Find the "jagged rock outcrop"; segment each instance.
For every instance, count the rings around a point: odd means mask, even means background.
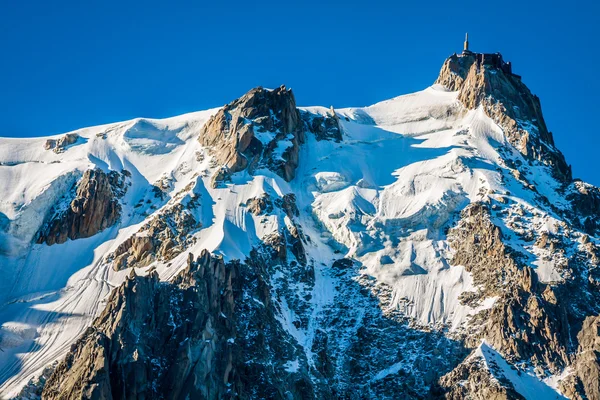
[[[543,249],[553,256],[556,264],[563,271],[563,280],[550,284],[538,281],[538,272],[528,266],[526,258],[508,245],[501,229],[492,222],[489,205],[482,203],[474,203],[465,209],[457,226],[449,231],[448,240],[455,253],[450,263],[464,266],[471,274],[478,291],[463,293],[462,300],[478,307],[484,298],[496,298],[492,306],[475,314],[469,323],[471,330],[465,341],[466,345],[475,346],[478,340],[485,340],[508,361],[533,366],[542,377],[549,372],[556,374],[568,368],[574,372],[561,382],[561,391],[572,398],[597,398],[600,379],[598,359],[598,319],[588,315],[597,315],[599,296],[593,276],[597,268],[596,248],[587,236],[572,235],[570,230],[560,233],[541,232],[534,240],[534,232],[522,232],[523,237],[531,241],[536,248]],[[457,398],[468,393],[474,399],[479,395],[472,384],[479,382],[479,372],[472,369],[473,363],[466,361],[441,380],[441,386],[446,388],[449,398]],[[563,257],[569,245],[578,249],[567,258]],[[482,390],[488,390],[485,383]]]
[[[190,253],[187,267],[168,284],[161,283],[155,272],[145,277],[132,275],[118,288],[111,293],[106,308],[76,343],[48,380],[43,392],[43,399],[122,399],[126,398],[165,399],[201,398],[206,399],[238,398],[240,383],[234,364],[241,357],[234,345],[236,336],[235,307],[237,289],[238,263],[225,264],[221,258],[212,257],[207,251],[203,251],[196,261]]]
[[[284,233],[289,246],[298,263],[304,266],[307,264],[307,258],[303,243],[306,241],[300,225],[295,222],[296,218],[299,214],[299,211],[296,204],[296,198],[294,194],[290,193],[280,198],[276,199],[275,204],[283,210],[289,219],[290,224],[286,225],[286,229]]]
[[[580,332],[578,333],[577,338],[579,345],[575,361],[572,366],[572,373],[561,384],[561,391],[566,394],[571,398],[578,399],[600,399],[600,317],[596,316],[589,316],[584,321]]]
[[[257,216],[260,215],[271,212],[273,209],[273,204],[269,195],[265,193],[258,197],[254,197],[247,200],[246,205],[248,211]]]
[[[458,99],[466,108],[472,110],[481,106],[487,115],[502,127],[508,141],[528,159],[538,161],[551,167],[556,177],[563,181],[568,182],[572,179],[571,168],[566,162],[564,156],[554,145],[552,134],[548,130],[543,117],[540,101],[521,80],[520,76],[513,74],[509,64],[504,62],[500,54],[469,53],[458,55],[454,54],[446,60],[435,83],[443,85],[452,91],[459,91]]]
[[[325,385],[317,389],[309,377],[306,355],[283,328],[278,318],[278,300],[273,298],[269,270],[289,267],[283,260],[255,250],[243,266],[236,262],[226,263],[204,251],[196,261],[190,253],[187,267],[169,283],[161,283],[154,271],[144,278],[133,274],[110,295],[105,309],[81,338],[77,341],[46,383],[43,393],[43,399],[111,399],[122,398],[183,399],[190,398],[213,399],[249,399],[258,398],[291,399],[333,398]],[[303,300],[296,294],[287,290],[290,303]]]
[[[133,267],[140,268],[148,265],[155,261],[168,262],[195,242],[194,234],[202,225],[189,210],[197,207],[198,197],[194,197],[185,204],[178,203],[164,210],[154,217],[137,232],[118,246],[116,250],[107,256],[107,262],[113,262],[114,270],[120,270]]]
[[[222,186],[226,183],[231,181],[231,171],[226,166],[222,166],[215,171],[211,178],[211,187],[213,188],[217,188]]]
[[[267,243],[252,251],[240,271],[243,284],[240,301],[237,310],[237,320],[238,332],[244,332],[235,339],[244,358],[238,369],[246,394],[243,398],[294,399],[332,398],[330,389],[317,379],[311,379],[311,368],[304,349],[290,334],[282,318],[288,308],[299,311],[289,322],[297,329],[307,329],[308,323],[307,314],[310,310],[306,297],[307,291],[297,289],[314,283],[314,275],[310,274],[310,269],[293,262],[288,262],[286,252],[280,253],[286,242],[276,242],[279,246],[270,247]]]
[[[17,400],[41,399],[42,393],[47,380],[48,380],[53,373],[58,364],[58,360],[50,365],[45,367],[40,375],[32,379],[24,386],[16,397]]]
[[[119,198],[126,192],[125,179],[126,175],[111,170],[108,174],[99,169],[85,171],[82,178],[77,184],[75,191],[65,210],[57,205],[58,209],[53,210],[53,214],[40,230],[37,235],[37,243],[45,243],[49,245],[64,243],[68,239],[72,240],[90,237],[116,223],[120,219],[121,209]]]
[[[259,167],[267,167],[275,171],[288,181],[293,179],[298,162],[298,154],[300,146],[304,141],[304,130],[292,91],[282,86],[274,90],[270,90],[259,87],[251,90],[240,98],[225,106],[209,119],[202,129],[199,138],[201,144],[210,148],[218,166],[224,166],[230,174],[249,168],[251,172]],[[224,180],[219,178],[212,178],[216,182]]]
[[[461,400],[465,399],[480,400],[520,400],[525,399],[514,388],[512,384],[504,377],[497,367],[495,371],[489,370],[495,366],[488,365],[482,356],[476,353],[481,352],[479,349],[474,352],[464,361],[452,371],[444,376],[440,380],[440,396],[448,400]]]
[[[587,233],[593,235],[599,233],[600,229],[600,189],[589,184],[579,181],[574,181],[568,189],[569,191],[566,197],[572,204],[572,212],[571,219],[576,228],[581,229]]]
[[[440,332],[433,330],[422,330],[412,327],[398,310],[390,309],[384,314],[382,308],[391,292],[365,275],[357,275],[360,266],[350,259],[337,259],[328,269],[328,278],[338,281],[338,289],[334,299],[323,313],[311,349],[312,353],[319,355],[315,367],[332,389],[335,398],[354,399],[422,399],[439,397],[444,393],[434,390],[440,376],[450,371],[467,355],[462,344],[446,337]]]
[[[570,338],[566,306],[558,303],[552,288],[537,281],[536,275],[530,267],[520,263],[516,254],[504,243],[501,230],[491,222],[488,207],[481,203],[474,203],[463,210],[461,222],[449,232],[449,242],[455,251],[451,264],[462,265],[472,274],[474,284],[480,288],[479,292],[467,296],[470,302],[490,297],[498,297],[492,307],[477,314],[472,322],[474,326],[480,325],[481,332],[466,339],[474,345],[483,338],[495,349],[499,351],[510,360],[531,360],[534,364],[557,371],[569,362]]]
[[[44,147],[45,150],[51,150],[58,154],[64,151],[70,145],[75,143],[81,137],[75,133],[69,133],[71,134],[66,134],[58,139],[57,140],[53,139],[49,139],[45,142]]]
[[[343,140],[342,131],[339,119],[332,105],[330,109],[326,115],[319,115],[311,113],[307,111],[302,111],[301,116],[307,127],[307,130],[313,133],[318,141],[325,140],[332,140],[336,142]]]

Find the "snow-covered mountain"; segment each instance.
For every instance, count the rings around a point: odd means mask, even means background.
[[[424,90],[361,108],[296,107],[292,90],[256,88],[226,106],[162,120],[140,119],[88,128],[50,138],[0,139],[0,390],[5,397],[63,399],[326,398],[600,398],[600,217],[600,190],[573,177],[544,122],[539,101],[499,54],[465,53],[447,58],[435,83]]]

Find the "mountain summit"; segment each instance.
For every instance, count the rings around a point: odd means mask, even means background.
[[[487,115],[502,128],[506,138],[512,146],[529,159],[540,161],[553,167],[554,175],[559,179],[567,182],[571,180],[571,168],[567,164],[561,152],[555,148],[552,134],[548,131],[543,117],[539,98],[531,93],[520,77],[512,72],[512,63],[504,61],[501,53],[474,53],[469,50],[467,39],[464,52],[459,55],[454,54],[446,60],[436,82],[451,90],[459,92],[458,100],[468,109],[476,109],[481,106]]]
[[[8,398],[79,399],[221,399],[225,398],[336,399],[388,398],[511,399],[600,398],[600,217],[600,189],[571,177],[571,171],[544,121],[540,103],[500,54],[474,53],[466,40],[464,52],[448,57],[432,87],[362,108],[297,107],[291,88],[256,88],[223,107],[161,120],[139,119],[89,128],[49,138],[0,140],[0,266],[4,278],[0,284],[0,392]]]

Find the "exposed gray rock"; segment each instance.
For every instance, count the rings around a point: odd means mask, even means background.
[[[37,235],[37,243],[45,243],[49,245],[64,243],[68,239],[74,240],[76,239],[90,237],[116,223],[120,219],[121,209],[119,198],[126,192],[125,175],[112,171],[107,174],[99,169],[85,171],[84,175],[78,183],[74,194],[66,209],[52,210],[50,220],[44,224]]]
[[[454,251],[451,263],[464,266],[471,274],[478,291],[463,293],[461,301],[474,307],[480,304],[482,298],[497,297],[493,306],[476,314],[469,323],[469,335],[465,336],[465,344],[475,347],[483,338],[508,361],[533,366],[542,374],[550,372],[556,374],[568,367],[576,371],[561,382],[561,391],[571,398],[597,398],[599,366],[595,344],[598,340],[598,324],[596,318],[588,315],[598,315],[599,291],[595,285],[597,249],[590,239],[579,235],[570,236],[570,231],[555,233],[544,232],[538,235],[533,246],[564,258],[567,246],[575,246],[578,250],[570,255],[562,267],[565,278],[551,285],[538,282],[536,272],[527,265],[527,259],[507,245],[500,228],[492,223],[488,204],[475,203],[465,209],[457,226],[449,231],[448,240]],[[498,396],[487,391],[494,386],[483,382],[484,378],[468,360],[439,382],[449,398]],[[501,396],[515,397],[502,392]],[[503,385],[509,390],[511,385]]]
[[[498,380],[498,374],[493,374],[482,358],[471,355],[463,362],[440,380],[440,386],[444,392],[444,397],[449,400],[461,400],[465,399],[480,400],[519,400],[524,399],[520,394],[516,392],[513,386],[506,378],[502,376]]]
[[[45,142],[44,147],[45,150],[52,150],[56,153],[62,153],[69,145],[73,144],[80,138],[78,134],[74,133],[69,133],[71,134],[66,134],[58,139],[57,140],[53,139],[49,139]]]
[[[230,182],[231,180],[231,174],[229,168],[223,166],[219,168],[215,171],[215,172],[211,178],[211,187],[214,188],[222,187],[226,182]]]
[[[280,199],[275,199],[275,203],[284,210],[287,216],[291,219],[299,215],[299,211],[296,204],[296,199],[295,194],[291,193],[285,195]]]
[[[589,234],[595,235],[600,233],[600,189],[589,184],[577,180],[569,186],[566,198],[572,203],[572,215],[570,215],[572,221],[575,226]]]
[[[204,251],[196,261],[191,254],[187,267],[169,284],[160,283],[155,272],[146,277],[137,277],[134,273],[118,288],[111,293],[105,309],[86,332],[74,345],[47,382],[43,392],[43,399],[120,399],[124,398],[169,399],[201,398],[208,399],[238,398],[241,389],[234,363],[240,356],[234,345],[236,334],[234,308],[238,267],[236,263],[227,264]]]
[[[33,378],[23,387],[19,393],[15,398],[15,400],[36,400],[41,399],[42,393],[47,380],[48,380],[53,373],[59,362],[54,362],[54,363],[44,368],[41,374],[37,377]]]
[[[571,398],[578,399],[600,399],[600,317],[596,316],[591,316],[586,318],[577,337],[579,344],[578,352],[575,361],[572,366],[573,372],[568,378],[561,383],[561,391],[566,394]]]
[[[195,242],[193,233],[202,226],[188,210],[196,207],[199,200],[197,196],[184,204],[180,203],[168,207],[155,216],[137,232],[119,245],[115,251],[107,256],[107,261],[112,262],[114,270],[120,270],[133,267],[140,268],[148,265],[155,261],[168,262],[178,255]]]
[[[484,339],[495,349],[510,360],[529,360],[537,365],[557,371],[569,362],[570,338],[566,307],[561,304],[557,304],[555,294],[549,286],[537,282],[536,275],[530,267],[521,264],[512,250],[504,244],[501,230],[490,221],[488,206],[480,203],[476,203],[467,207],[462,213],[462,221],[449,232],[449,243],[456,250],[451,264],[464,266],[472,275],[474,284],[483,289],[469,301],[496,296],[498,297],[493,307],[478,314],[472,324],[482,327],[479,334],[473,334],[466,341],[474,346],[482,339]]]
[[[318,141],[325,140],[331,140],[337,142],[339,142],[343,140],[341,127],[339,119],[332,105],[327,115],[317,115],[304,110],[301,114],[302,118],[307,127],[307,130],[314,134]]]
[[[229,173],[235,173],[248,168],[251,172],[259,166],[265,166],[272,169],[288,181],[293,179],[298,162],[299,147],[304,141],[304,131],[292,91],[282,86],[274,90],[268,90],[260,87],[253,89],[240,98],[225,106],[209,119],[202,129],[199,138],[200,143],[209,148],[218,165],[226,167]],[[276,150],[279,145],[284,147],[280,155]]]
[[[323,313],[319,325],[324,328],[317,333],[312,348],[313,354],[319,354],[315,368],[332,389],[335,398],[354,399],[423,399],[443,396],[443,391],[438,391],[437,382],[440,377],[451,370],[467,355],[461,343],[445,337],[442,333],[434,330],[422,330],[411,326],[398,310],[389,310],[384,315],[382,305],[393,293],[388,287],[374,284],[367,276],[358,274],[359,266],[350,259],[339,259],[334,262],[329,272],[339,283],[336,296]]]

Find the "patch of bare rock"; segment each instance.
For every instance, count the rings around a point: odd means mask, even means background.
[[[68,239],[73,240],[90,237],[103,230],[113,225],[121,218],[121,206],[118,199],[123,196],[127,188],[125,182],[128,172],[119,173],[115,171],[106,173],[99,169],[85,170],[83,176],[77,184],[73,194],[68,194],[64,200],[66,207],[57,206],[52,210],[48,220],[37,234],[37,243],[45,243],[49,245],[64,243]]]
[[[75,143],[79,140],[80,136],[75,133],[69,133],[71,134],[66,134],[58,139],[49,139],[45,142],[44,147],[45,150],[51,150],[57,154],[61,153],[65,151],[67,147]]]

